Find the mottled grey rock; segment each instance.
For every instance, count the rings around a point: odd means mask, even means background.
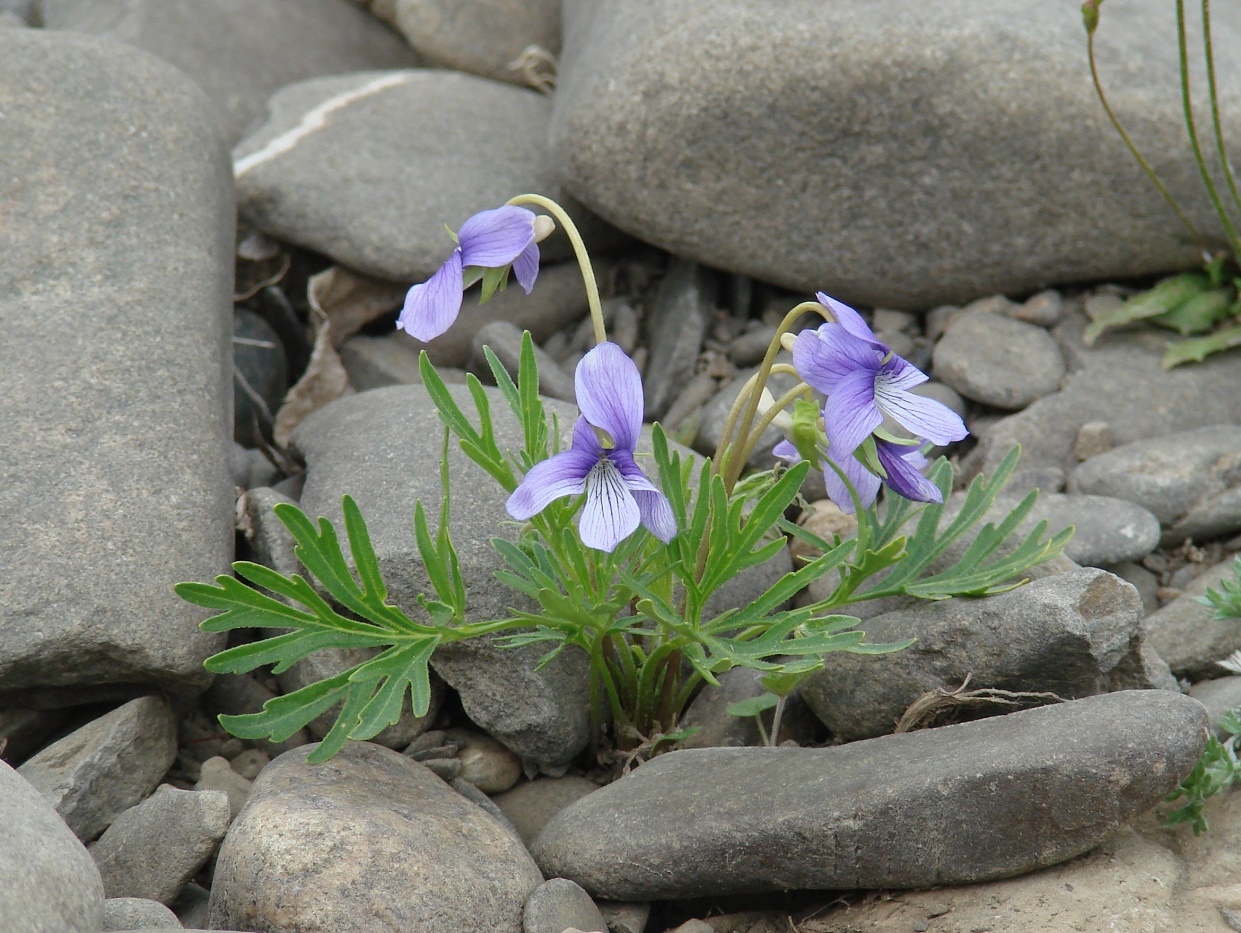
[[[349,379],[350,386],[356,391],[360,392],[392,385],[415,384],[421,382],[418,366],[419,355],[404,333],[395,331],[383,336],[356,335],[345,342],[339,349],[341,360]]]
[[[1007,313],[1016,319],[1047,328],[1055,326],[1062,318],[1065,304],[1062,295],[1056,290],[1049,289],[1037,293]]]
[[[523,933],[562,933],[569,928],[585,931],[598,931],[606,933],[607,927],[606,922],[591,897],[577,883],[561,878],[554,878],[545,882],[532,892],[526,902],[523,913]]]
[[[533,780],[520,783],[510,790],[496,796],[494,801],[517,830],[528,847],[550,820],[561,810],[582,797],[599,789],[599,785],[589,779],[574,775],[565,775],[561,777],[538,777]]]
[[[213,794],[223,794],[227,800],[231,817],[236,817],[241,811],[248,799],[252,789],[252,781],[233,770],[229,761],[221,756],[213,756],[202,763],[199,778],[194,789],[195,793]]]
[[[16,700],[39,693],[42,705],[74,705],[95,698],[130,698],[148,684],[181,695],[200,692],[210,683],[202,661],[223,646],[224,635],[197,629],[204,612],[176,598],[172,584],[227,572],[233,549],[233,489],[229,468],[231,287],[235,218],[227,157],[200,90],[168,64],[121,44],[45,30],[0,31],[0,164],[28,167],[6,182],[0,282],[0,383],[7,437],[0,475],[0,692]]]
[[[658,420],[694,375],[694,371],[714,306],[712,296],[713,282],[708,271],[694,263],[675,259],[658,287],[646,320],[650,353],[645,371],[645,418],[651,421]]]
[[[483,350],[484,346],[489,347],[507,372],[516,383],[518,377],[522,339],[522,329],[509,320],[498,320],[485,325],[475,334],[473,341],[472,370],[482,374],[486,382],[494,382]],[[556,361],[535,343],[534,350],[540,394],[572,403],[576,398],[573,375],[563,370]]]
[[[1227,735],[1220,727],[1220,720],[1227,713],[1241,708],[1241,676],[1225,676],[1218,679],[1203,681],[1192,686],[1188,692],[1189,695],[1203,704],[1207,711],[1211,727],[1222,740]]]
[[[359,272],[399,282],[424,280],[437,270],[454,248],[444,224],[455,230],[476,211],[497,207],[518,194],[535,192],[561,201],[588,234],[592,228],[584,210],[563,195],[546,139],[552,104],[538,93],[460,73],[431,70],[366,72],[304,81],[284,88],[271,99],[271,118],[234,150],[239,209],[244,220],[265,233],[318,251]],[[570,255],[567,240],[558,235],[539,245],[542,257],[552,260]]]
[[[50,802],[73,831],[84,841],[95,840],[121,813],[143,800],[158,784],[176,757],[177,722],[164,699],[152,696],[136,699],[94,720],[34,755],[17,770],[19,774],[37,788]]]
[[[1189,538],[1200,541],[1241,531],[1241,426],[1221,425],[1169,434],[1124,445],[1093,457],[1074,469],[1068,478],[1071,490],[1123,498],[1145,507],[1157,517],[1163,527],[1163,544],[1175,545]]]
[[[1105,496],[1052,493],[1040,495],[1031,514],[1032,521],[1047,520],[1049,535],[1071,526],[1075,528],[1074,534],[1065,548],[1064,554],[1079,565],[1100,566],[1140,559],[1153,551],[1160,542],[1159,522],[1147,509],[1124,499]]]
[[[522,775],[521,760],[507,748],[489,736],[466,729],[452,729],[446,731],[446,739],[459,745],[457,756],[462,764],[461,778],[488,795],[502,793],[512,788]]]
[[[520,933],[523,902],[543,879],[527,852],[500,823],[452,790],[418,763],[375,744],[350,743],[328,763],[311,765],[304,760],[311,746],[284,754],[264,770],[245,809],[234,822],[217,858],[211,897],[211,927],[331,929],[334,933],[403,933],[414,928],[432,933]]]
[[[768,890],[926,887],[1002,878],[1058,863],[1087,851],[1160,800],[1194,767],[1206,740],[1206,713],[1197,701],[1169,691],[1124,691],[968,723],[825,748],[757,748],[685,750],[662,755],[560,813],[536,840],[533,851],[545,874],[573,879],[595,897],[624,899],[675,898]]]
[[[158,901],[141,897],[125,896],[113,896],[104,901],[103,926],[104,933],[120,933],[148,929],[169,930],[184,929],[174,912]]]
[[[219,791],[188,791],[165,785],[145,801],[123,812],[91,847],[90,851],[103,879],[105,893],[108,898],[142,898],[170,905],[184,886],[206,863],[226,833],[232,816],[228,795]]]
[[[345,0],[40,0],[45,26],[105,36],[143,49],[177,66],[205,91],[230,141],[235,141],[265,114],[268,98],[282,86],[312,77],[371,69],[413,67],[418,58],[396,34]]]
[[[1080,336],[1086,320],[1079,314],[1068,315],[1054,332],[1070,357],[1070,373],[1062,391],[1040,399],[1021,412],[1006,417],[978,435],[979,445],[963,464],[967,475],[978,469],[990,473],[1015,443],[1022,446],[1022,460],[1012,488],[1031,488],[1021,477],[1051,471],[1062,477],[1077,464],[1072,454],[1081,426],[1093,422],[1106,423],[1115,444],[1120,445],[1210,425],[1241,423],[1241,396],[1233,390],[1241,379],[1241,354],[1221,354],[1194,365],[1164,371],[1159,363],[1170,338],[1154,329],[1105,335],[1091,350],[1081,346]]]
[[[395,0],[394,23],[427,63],[521,85],[535,85],[538,75],[555,77],[555,57],[560,51],[560,3],[553,0]],[[524,67],[523,54],[533,46],[541,55]],[[535,68],[533,81],[529,68]]]
[[[956,318],[935,346],[933,356],[933,375],[968,398],[981,403],[1005,409],[1022,409],[1037,399],[1058,391],[1065,372],[1065,363],[1053,337],[1043,328],[1000,314],[967,311]]]
[[[1012,591],[980,599],[958,598],[928,603],[870,618],[862,626],[870,642],[893,642],[916,637],[915,645],[898,652],[870,657],[838,651],[825,656],[823,669],[803,682],[800,695],[839,740],[849,741],[890,733],[910,705],[924,694],[938,689],[953,691],[969,678],[968,689],[996,688],[1009,691],[1053,693],[1068,700],[1119,689],[1154,686],[1131,676],[1142,668],[1140,657],[1142,606],[1136,589],[1113,575],[1096,569],[1083,569],[1036,580]],[[1006,712],[1006,707],[993,706],[977,711],[985,716]]]
[[[1198,251],[1110,126],[1088,79],[1081,22],[1075,7],[1006,0],[981,7],[967,2],[842,5],[800,0],[775,7],[736,0],[699,5],[667,0],[591,0],[565,5],[564,42],[552,132],[570,190],[601,215],[628,232],[681,256],[806,292],[820,289],[851,303],[917,309],[998,292],[1017,293],[1057,283],[1186,268],[1199,261]],[[1174,43],[1165,3],[1142,0],[1108,12],[1097,36],[1101,73],[1113,105],[1180,202],[1208,230],[1216,225],[1192,160],[1186,158]],[[1216,48],[1230,48],[1241,39],[1241,13],[1232,9],[1214,16]],[[1218,80],[1227,100],[1241,97],[1240,71],[1233,62]],[[1237,109],[1227,106],[1226,137],[1238,141]]]
[[[624,902],[608,901],[599,904],[599,908],[607,923],[608,930],[612,933],[644,933],[651,911],[650,902]]]
[[[1214,663],[1241,649],[1241,628],[1235,619],[1217,619],[1213,608],[1198,601],[1207,589],[1234,575],[1232,562],[1224,562],[1212,568],[1191,582],[1180,596],[1147,617],[1144,622],[1149,643],[1168,664],[1175,675],[1193,680],[1225,676],[1226,671]]]
[[[15,766],[48,741],[67,716],[64,709],[42,710],[11,708],[0,710],[0,741],[3,745],[3,760]]]
[[[5,763],[0,762],[0,823],[5,829],[0,835],[0,912],[6,932],[21,933],[97,933],[102,928],[104,897],[99,873],[85,848],[64,823],[44,795]]]

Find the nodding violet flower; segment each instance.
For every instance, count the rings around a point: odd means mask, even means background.
[[[869,507],[875,501],[882,482],[908,500],[926,502],[942,502],[942,496],[938,488],[920,472],[929,462],[917,446],[903,445],[875,437],[877,458],[886,475],[883,479],[870,471],[852,454],[838,459],[828,448],[825,459],[831,462],[822,467],[827,496],[846,514],[855,513],[855,503],[847,487],[831,464],[840,469],[854,489],[863,508]],[[802,457],[794,445],[787,440],[779,442],[772,450],[773,455],[789,462],[798,462]]]
[[[665,543],[677,533],[676,525],[668,499],[647,477],[633,458],[642,423],[644,405],[641,378],[635,365],[618,345],[605,341],[586,353],[575,372],[575,391],[581,414],[574,427],[571,448],[534,465],[507,501],[508,514],[520,521],[528,520],[556,499],[586,493],[578,527],[582,542],[589,547],[610,552],[641,524]],[[601,443],[595,429],[606,432],[614,443],[610,448]]]
[[[929,380],[925,374],[882,344],[854,309],[819,292],[818,300],[835,314],[836,321],[799,334],[793,344],[794,367],[805,381],[828,397],[822,413],[830,452],[841,463],[882,425],[885,414],[918,437],[940,446],[964,438],[968,433],[960,417],[938,401],[913,394],[910,389]]]
[[[531,292],[539,271],[539,252],[537,244],[555,229],[551,219],[514,205],[478,212],[464,222],[456,235],[458,246],[437,272],[425,282],[414,286],[408,292],[396,326],[425,343],[448,331],[460,312],[463,290],[489,270],[502,270],[501,282],[510,266],[526,295]]]

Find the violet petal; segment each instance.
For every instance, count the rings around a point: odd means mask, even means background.
[[[396,325],[417,339],[427,343],[446,332],[456,320],[462,304],[462,254],[458,248],[433,276],[425,282],[414,286],[408,291],[403,308]]]
[[[501,268],[513,262],[533,240],[534,213],[524,208],[511,205],[506,205],[496,209],[479,212],[465,221],[457,232],[464,265],[486,268]]]
[[[618,449],[633,452],[641,429],[644,406],[641,378],[636,366],[616,343],[604,342],[587,352],[579,363],[575,373],[575,394],[581,412],[592,424],[605,430],[611,435]]]

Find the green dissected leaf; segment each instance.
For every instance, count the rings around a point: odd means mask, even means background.
[[[265,703],[261,712],[241,715],[222,715],[218,718],[225,729],[239,738],[251,740],[268,738],[276,742],[284,741],[329,709],[339,701],[349,686],[349,670],[327,679],[310,684],[294,692],[270,699]]]
[[[1202,334],[1229,315],[1233,306],[1235,295],[1232,287],[1209,290],[1197,295],[1173,309],[1149,319],[1152,324],[1174,330],[1183,335]]]
[[[509,405],[515,417],[520,421],[521,411],[517,388],[515,383],[490,346],[484,345],[482,349],[486,361],[495,381],[497,387]]]
[[[1101,315],[1089,324],[1083,333],[1083,341],[1086,346],[1092,346],[1099,336],[1109,329],[1150,318],[1172,311],[1212,286],[1209,276],[1200,272],[1191,272],[1173,276],[1158,283],[1154,288],[1134,296],[1117,308]]]
[[[316,651],[328,648],[378,647],[384,643],[382,637],[349,635],[330,629],[315,631],[302,630],[274,636],[255,642],[244,643],[215,654],[203,662],[206,669],[215,673],[244,673],[266,665],[273,665],[273,673],[281,673],[302,658]]]
[[[532,336],[529,331],[523,331],[519,360],[519,403],[518,419],[523,428],[525,451],[532,465],[547,458],[549,454],[547,421],[544,406],[539,391],[539,380]]]
[[[767,693],[759,696],[738,701],[727,705],[726,711],[729,715],[742,718],[756,716],[763,712],[776,706],[779,701],[778,697],[771,693]]]
[[[1188,362],[1200,362],[1210,355],[1241,346],[1241,326],[1233,326],[1202,337],[1172,343],[1166,351],[1161,363],[1162,368],[1166,370]]]
[[[411,696],[411,707],[415,716],[424,716],[428,712],[431,696],[428,662],[439,642],[438,637],[431,636],[421,641],[393,647],[354,669],[350,676],[350,684],[379,684],[373,694],[359,712],[359,721],[349,732],[348,738],[363,740],[372,738],[385,728],[399,721],[407,691]]]

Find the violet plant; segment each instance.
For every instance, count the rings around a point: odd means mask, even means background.
[[[1170,207],[1203,254],[1203,269],[1171,276],[1092,321],[1082,336],[1088,347],[1108,330],[1142,321],[1172,330],[1191,339],[1172,342],[1160,363],[1166,370],[1188,362],[1198,362],[1215,353],[1241,345],[1241,236],[1209,167],[1199,139],[1192,97],[1184,0],[1174,0],[1183,116],[1190,146],[1204,189],[1218,217],[1228,245],[1228,252],[1212,251],[1205,236],[1189,218],[1122,125],[1104,92],[1097,66],[1094,41],[1103,0],[1086,0],[1081,7],[1091,76],[1097,94],[1109,120],[1136,161]],[[1205,76],[1218,170],[1225,183],[1233,210],[1241,211],[1241,194],[1227,150],[1221,124],[1211,26],[1210,0],[1200,0]]]
[[[880,654],[912,643],[870,644],[847,607],[863,600],[899,594],[929,599],[990,594],[1016,586],[1027,569],[1060,553],[1072,530],[1047,538],[1045,522],[1021,531],[1036,496],[1033,492],[997,523],[986,516],[1016,463],[1015,450],[989,478],[975,477],[951,519],[943,513],[953,470],[941,457],[924,477],[925,447],[961,440],[967,433],[961,419],[944,406],[909,391],[928,378],[878,340],[855,310],[825,295],[786,314],[758,372],[737,397],[715,456],[704,458],[676,448],[656,423],[644,443],[642,382],[637,366],[607,336],[590,260],[575,226],[559,204],[537,195],[523,195],[466,221],[455,236],[457,247],[436,275],[410,290],[397,327],[427,341],[451,327],[469,284],[481,281],[483,300],[505,286],[510,269],[527,292],[536,284],[539,243],[558,223],[572,243],[584,276],[596,342],[575,370],[578,416],[567,447],[540,399],[532,339],[524,334],[516,380],[486,351],[498,392],[494,397],[471,373],[466,408],[422,353],[422,382],[445,426],[441,464],[442,505],[434,532],[421,502],[413,504],[415,541],[433,590],[406,607],[391,605],[360,509],[346,496],[343,502],[345,548],[332,524],[284,503],[275,512],[293,536],[305,574],[288,576],[244,560],[212,583],[180,583],[180,597],[217,613],[201,624],[208,631],[258,630],[258,639],[237,643],[205,662],[212,672],[239,673],[270,665],[277,674],[308,654],[328,648],[372,648],[375,654],[352,668],[269,701],[259,714],[219,717],[224,728],[240,737],[282,740],[337,705],[336,721],[310,760],[327,760],[349,739],[366,740],[399,719],[408,695],[415,715],[426,714],[430,698],[429,662],[438,646],[467,638],[497,637],[507,646],[546,646],[543,664],[567,649],[589,657],[592,719],[627,756],[648,755],[684,736],[680,715],[700,687],[736,665],[760,670],[769,695],[734,711],[746,715],[774,705],[771,741],[778,741],[782,701],[834,651]],[[476,619],[452,540],[447,446],[452,440],[493,479],[520,531],[491,541],[506,566],[496,577],[514,592],[506,618]],[[833,500],[859,520],[856,537],[823,540],[786,519],[810,470],[821,469]],[[736,576],[777,558],[790,536],[801,537],[819,552],[779,577],[748,605],[720,608],[711,601]],[[789,436],[777,451],[786,465],[742,477],[745,465],[767,427],[776,422]],[[493,397],[503,402],[522,428],[522,450],[501,450],[494,435]],[[836,582],[828,595],[790,609],[792,598],[830,572]],[[798,385],[775,400],[766,383],[773,372],[794,372]],[[816,330],[793,331],[807,313],[823,320]],[[782,346],[792,347],[793,366],[775,361]]]

